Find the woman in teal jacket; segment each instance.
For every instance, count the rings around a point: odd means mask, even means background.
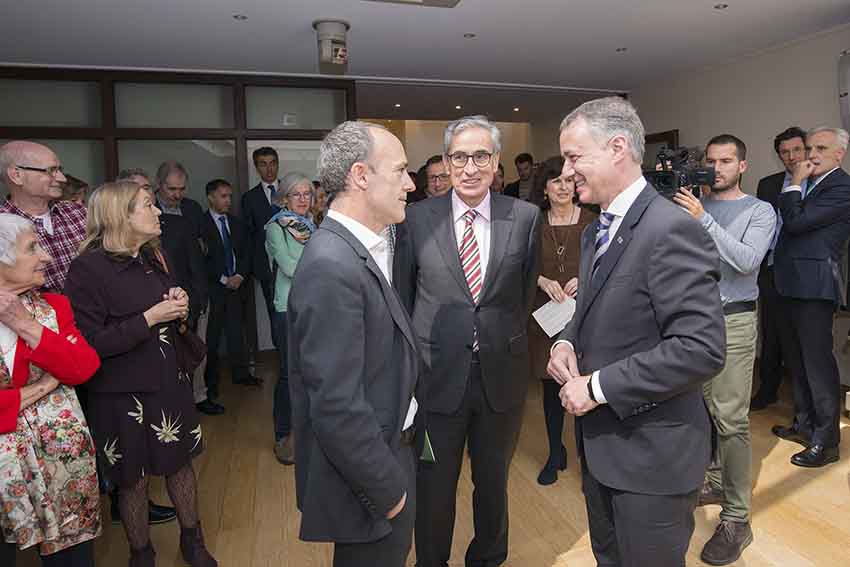
[[[274,265],[275,283],[274,305],[275,309],[273,325],[279,351],[279,379],[275,388],[273,411],[275,427],[275,441],[274,452],[278,461],[284,464],[294,464],[294,448],[291,433],[291,408],[288,378],[286,315],[288,297],[294,273],[307,241],[316,229],[309,212],[315,197],[312,181],[305,175],[295,171],[284,176],[277,191],[273,197],[273,202],[282,209],[273,216],[265,226],[266,237],[265,248]]]

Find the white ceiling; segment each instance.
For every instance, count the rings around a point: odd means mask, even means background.
[[[233,71],[242,72],[311,74],[317,71],[315,34],[311,24],[317,18],[341,18],[349,21],[350,75],[539,85],[627,91],[670,74],[718,64],[807,35],[850,22],[850,0],[726,0],[730,8],[719,12],[712,7],[720,0],[463,0],[453,9],[348,0],[34,0],[25,2],[7,0],[0,37],[0,63]],[[419,108],[416,115],[403,118],[435,118],[427,108],[436,95],[480,97],[481,91],[460,88],[450,92],[407,86],[395,91],[367,85],[358,97],[359,115],[376,115],[379,108],[407,92],[407,109]],[[232,19],[236,13],[248,16],[244,22]],[[476,33],[476,39],[464,39],[463,33]],[[628,47],[626,53],[615,53],[618,47]]]

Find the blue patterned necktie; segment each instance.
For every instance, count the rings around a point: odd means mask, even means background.
[[[593,258],[592,271],[591,279],[595,276],[602,259],[609,246],[609,231],[611,224],[615,217],[613,213],[602,212],[598,219],[599,224],[595,239],[595,250]]]

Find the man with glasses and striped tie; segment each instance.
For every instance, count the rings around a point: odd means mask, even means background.
[[[508,555],[507,479],[509,466],[519,433],[530,368],[526,326],[534,299],[539,268],[538,254],[540,209],[526,202],[489,192],[501,151],[499,130],[483,116],[472,116],[450,123],[445,131],[443,160],[453,188],[445,194],[410,205],[406,222],[400,226],[396,254],[396,284],[412,313],[413,323],[425,362],[427,430],[436,465],[420,472],[417,487],[416,554],[418,567],[446,566],[449,560],[455,517],[456,490],[465,446],[468,442],[475,490],[473,500],[475,535],[466,552],[466,565],[501,565]]]
[[[563,175],[573,177],[581,203],[601,206],[599,221],[588,226],[583,236],[576,313],[553,347],[547,371],[563,385],[560,394],[565,409],[576,416],[576,435],[593,552],[599,565],[682,567],[694,526],[693,513],[712,452],[712,427],[702,394],[702,385],[723,367],[725,359],[725,329],[719,289],[719,256],[713,241],[699,223],[655,191],[641,175],[645,130],[633,106],[619,96],[589,101],[570,113],[561,124],[559,142],[565,161]]]

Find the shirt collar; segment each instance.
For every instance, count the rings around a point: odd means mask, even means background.
[[[352,218],[347,216],[336,210],[330,209],[325,217],[333,219],[341,224],[352,233],[359,242],[370,252],[380,246],[385,245],[386,241],[381,235],[375,233],[370,229],[361,223]]]
[[[491,195],[489,189],[483,200],[476,207],[471,207],[462,200],[457,194],[455,190],[451,191],[453,221],[458,222],[468,210],[473,209],[488,222],[491,220]]]
[[[35,219],[41,216],[34,216],[27,213],[21,209],[13,202],[11,198],[7,198],[2,206],[3,210],[23,217],[35,223]],[[51,201],[48,206],[48,214],[52,217],[54,214],[63,212],[61,208],[56,206],[60,201]]]
[[[614,215],[620,218],[624,217],[634,202],[638,197],[647,184],[646,180],[642,175],[638,179],[631,184],[611,201],[607,210],[603,211]]]
[[[209,208],[209,212],[213,219],[216,223],[220,222],[219,218],[224,217],[227,221],[227,215],[225,214],[216,212]]]

